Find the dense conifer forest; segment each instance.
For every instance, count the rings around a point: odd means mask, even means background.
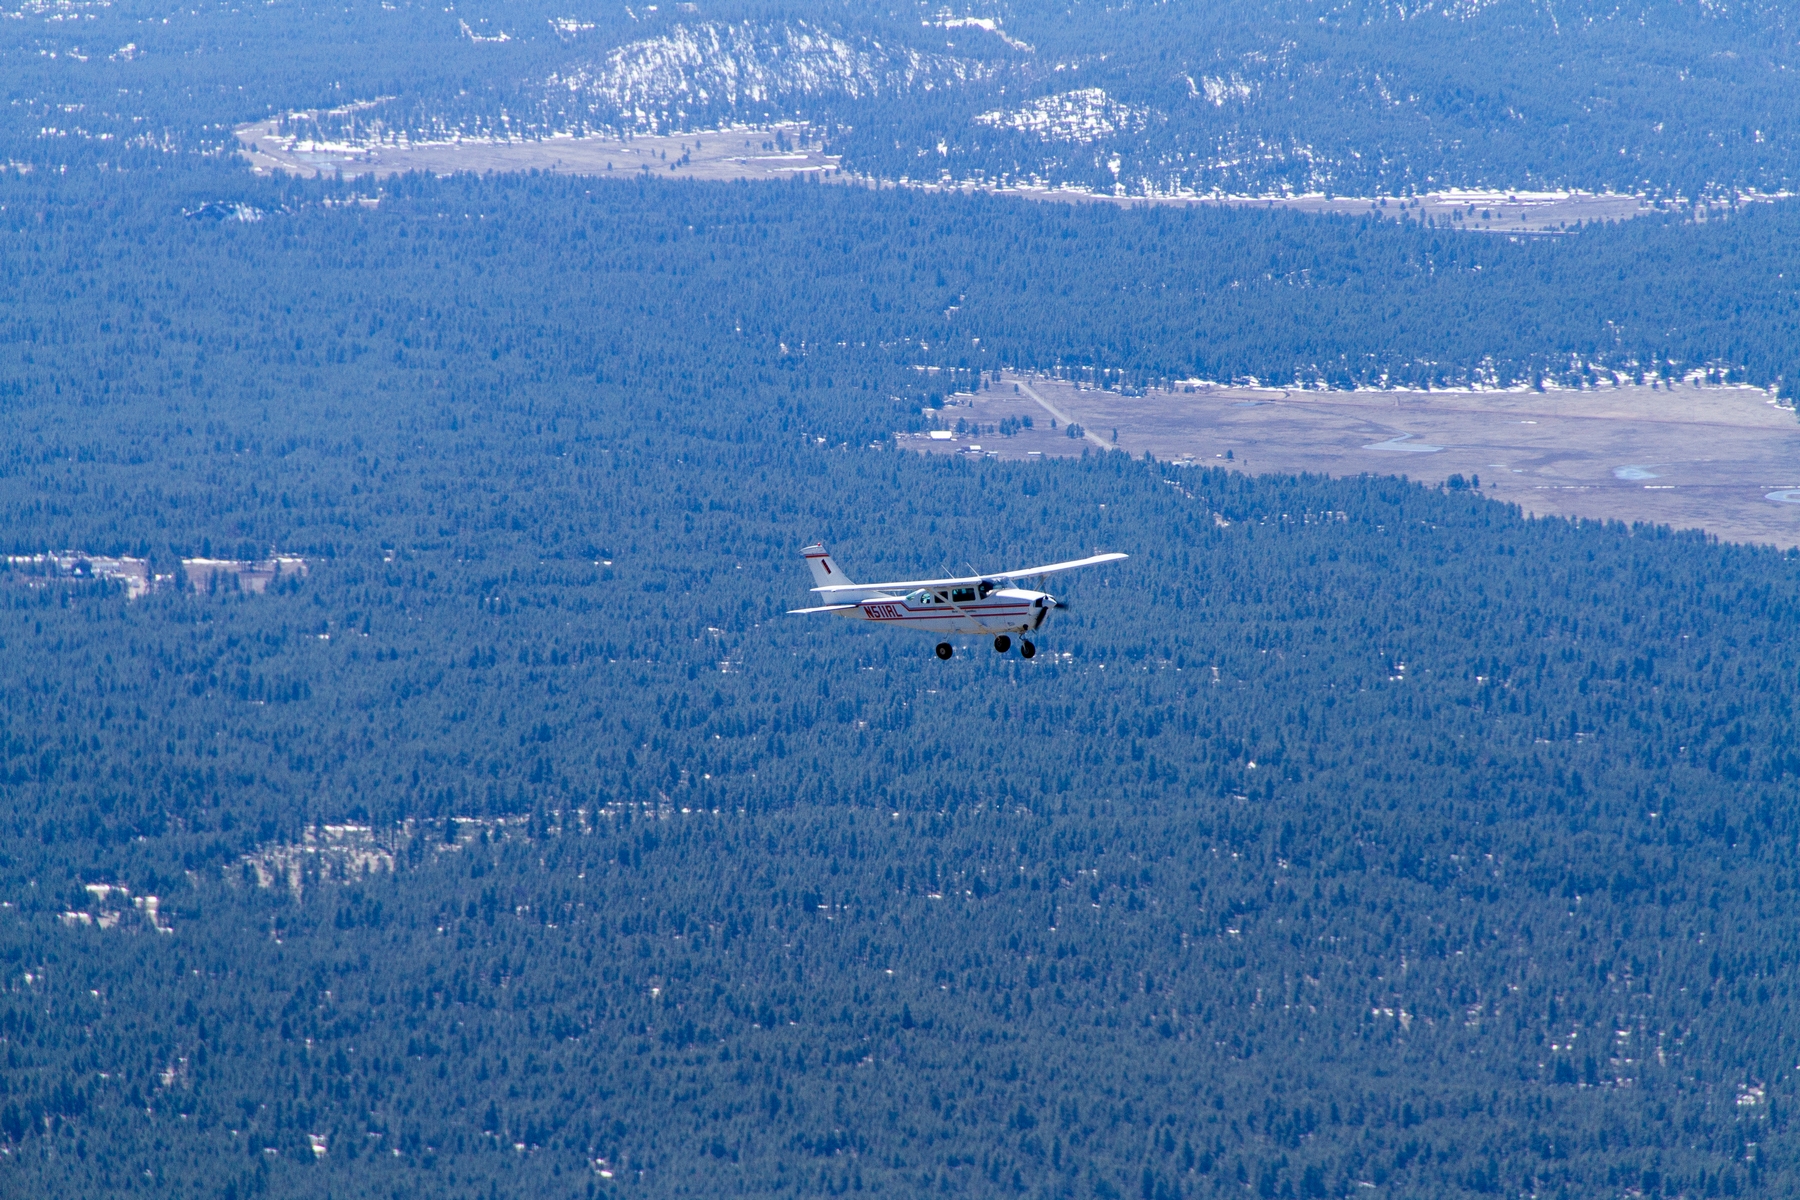
[[[9,178],[0,188],[0,524],[8,552],[136,553],[165,573],[186,555],[304,554],[312,569],[263,593],[154,591],[0,572],[0,1190],[46,1196],[927,1195],[1125,1196],[1786,1195],[1795,1189],[1796,656],[1800,557],[1658,529],[1539,520],[1431,480],[1247,477],[1106,455],[1042,464],[929,460],[893,448],[935,390],[985,386],[1000,365],[1091,370],[1127,384],[1194,373],[1329,378],[1335,362],[1454,380],[1490,371],[1729,368],[1763,384],[1784,379],[1792,216],[1777,207],[1703,227],[1646,221],[1532,246],[1245,213],[1143,214],[808,186],[713,188],[537,179],[404,181],[370,205],[340,186],[257,183],[201,173]],[[807,599],[798,547],[822,536],[860,579],[1124,549],[1128,562],[1077,577],[1032,663],[781,615]],[[215,199],[256,205],[260,221],[216,220]]]
[[[1135,386],[1191,377],[1314,386],[1589,385],[1599,378],[1708,377],[1785,390],[1796,375],[1800,274],[1788,269],[1800,243],[1800,213],[1786,205],[1752,204],[1734,216],[1697,225],[1672,215],[1586,229],[1577,236],[1511,240],[1377,221],[1210,208],[1144,211],[810,184],[670,186],[536,176],[397,181],[385,188],[283,183],[203,172],[173,176],[80,172],[74,185],[28,176],[11,186],[0,219],[18,286],[5,300],[12,341],[27,362],[9,386],[51,396],[60,370],[100,370],[103,388],[147,386],[125,363],[198,398],[273,392],[255,380],[341,379],[340,392],[474,354],[495,376],[560,372],[612,387],[625,381],[624,365],[748,352],[768,370],[810,372],[916,409],[918,396],[966,385],[1000,366],[1073,371]],[[896,412],[877,405],[831,433],[856,445],[895,428]],[[249,376],[224,378],[205,365],[224,351],[257,356]],[[695,369],[683,378],[707,398],[717,373]],[[294,343],[277,356],[268,343],[277,327],[294,329]],[[25,282],[53,280],[65,295],[54,305]],[[918,367],[951,371],[933,383]],[[52,359],[32,343],[66,347]]]

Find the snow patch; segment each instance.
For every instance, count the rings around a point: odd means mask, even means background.
[[[1026,53],[1034,53],[1034,46],[1014,38],[1005,32],[1000,18],[966,17],[942,17],[934,22],[922,22],[928,26],[949,30],[963,28],[977,28],[996,35],[1002,42],[1011,48]]]
[[[479,44],[501,44],[511,41],[511,35],[503,30],[492,34],[478,31],[465,20],[459,20],[458,24],[462,35],[472,42]]]
[[[1254,93],[1254,88],[1235,72],[1228,76],[1203,76],[1197,86],[1191,77],[1188,81],[1191,93],[1218,107],[1222,107],[1228,102],[1239,102],[1248,101]]]
[[[1499,6],[1505,0],[1417,0],[1411,4],[1403,0],[1391,0],[1382,6],[1384,14],[1401,21],[1429,16],[1435,16],[1452,20],[1472,20],[1488,9]],[[1708,0],[1702,0],[1703,7]]]
[[[1116,101],[1101,88],[1090,87],[1043,97],[1011,110],[996,110],[973,117],[975,124],[1014,130],[1034,136],[1045,142],[1088,144],[1123,133],[1134,133],[1143,130],[1153,115],[1153,110]]]
[[[596,28],[596,23],[589,21],[583,21],[574,17],[550,18],[549,23],[558,37],[566,41],[572,40]]]

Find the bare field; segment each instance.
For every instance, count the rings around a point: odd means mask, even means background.
[[[1483,494],[1534,514],[1645,522],[1706,531],[1728,541],[1800,547],[1800,420],[1757,389],[1682,384],[1667,388],[1624,386],[1579,391],[1411,392],[1326,392],[1209,386],[1131,396],[1040,377],[1010,374],[980,393],[956,397],[939,419],[948,427],[960,419],[982,431],[945,440],[902,435],[899,445],[929,453],[992,453],[1006,459],[1076,455],[1099,446],[1254,473],[1393,474],[1437,484],[1452,475],[1479,476]],[[1006,438],[989,429],[1030,415],[1034,427]],[[1083,438],[1066,436],[1070,421],[1083,427]]]
[[[1232,207],[1290,211],[1421,222],[1429,218],[1439,227],[1505,234],[1548,234],[1576,228],[1585,222],[1623,221],[1660,210],[1645,196],[1572,192],[1543,193],[1450,191],[1410,197],[1328,197],[1321,194],[1278,196],[1166,196],[1116,195],[1065,188],[983,188],[976,185],[914,185],[926,190],[980,192],[1043,201],[1111,203],[1123,207]],[[1705,209],[1692,214],[1705,220]]]
[[[1635,195],[1581,193],[1443,192],[1408,198],[1396,197],[1364,198],[1301,196],[1267,199],[1230,198],[1216,202],[1239,207],[1278,207],[1304,212],[1355,216],[1372,215],[1384,219],[1421,222],[1429,218],[1437,224],[1474,232],[1550,234],[1588,222],[1624,221],[1656,210],[1653,202]]]
[[[274,120],[239,127],[235,132],[242,153],[257,173],[280,171],[303,176],[384,177],[416,170],[437,174],[536,171],[578,175],[626,177],[650,172],[662,177],[708,180],[777,179],[803,174],[838,175],[838,160],[815,149],[799,149],[800,125],[717,131],[665,137],[554,137],[538,141],[464,141],[362,144],[310,142],[278,134]]]

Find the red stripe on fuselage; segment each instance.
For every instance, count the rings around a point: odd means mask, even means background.
[[[922,610],[914,610],[891,601],[861,603],[866,619],[878,621],[939,620],[963,618],[982,619],[992,617],[1027,617],[1036,610],[1031,605],[998,607],[983,607],[969,606],[959,610],[954,608]]]

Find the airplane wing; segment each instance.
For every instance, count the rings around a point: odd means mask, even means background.
[[[1016,579],[1054,574],[1126,559],[1129,555],[1119,552],[1111,552],[1074,560],[1019,570],[1002,572],[986,577],[992,579]]]
[[[867,596],[876,592],[901,594],[919,588],[943,588],[974,585],[984,581],[1014,580],[1059,573],[1126,559],[1128,554],[1112,552],[1075,560],[1018,570],[1006,571],[963,577],[817,587],[810,590],[827,598],[835,594],[857,593]]]

